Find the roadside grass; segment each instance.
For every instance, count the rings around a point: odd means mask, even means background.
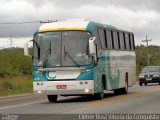
[[[27,75],[29,76],[19,76],[13,77],[9,76],[2,78],[0,78],[0,96],[6,96],[15,95],[29,93],[33,93],[33,85],[31,76]]]

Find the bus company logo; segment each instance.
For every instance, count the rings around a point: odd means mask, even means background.
[[[55,79],[57,77],[55,76],[51,78]]]
[[[56,74],[55,72],[49,72],[48,76],[51,78],[55,79],[57,75]]]

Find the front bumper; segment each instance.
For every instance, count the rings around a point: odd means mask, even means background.
[[[94,80],[82,80],[80,81],[47,81],[37,82],[33,82],[34,93],[36,94],[43,95],[43,94],[48,95],[81,95],[90,94],[94,94]],[[66,85],[66,89],[57,89],[56,85]]]
[[[147,80],[147,78],[139,78],[139,82],[142,83],[159,83],[160,82],[160,78],[158,77],[156,78],[152,78]]]

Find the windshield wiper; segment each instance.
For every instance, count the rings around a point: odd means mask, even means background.
[[[77,61],[73,59],[73,57],[69,54],[70,53],[65,50],[65,45],[64,47],[64,55],[65,53],[64,57],[66,58],[66,54],[78,68],[79,67],[81,66],[77,63]]]
[[[48,62],[48,54],[51,54],[51,43],[50,41],[49,48],[47,50],[47,52],[46,52],[43,64],[43,67],[46,67]]]

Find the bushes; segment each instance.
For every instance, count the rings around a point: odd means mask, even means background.
[[[5,80],[4,82],[3,80],[2,87],[3,89],[12,90],[13,90],[13,86],[10,80]]]
[[[11,49],[7,50],[0,50],[0,96],[12,95],[26,93],[31,93],[32,91],[32,87],[31,70],[32,62],[31,58],[27,57],[23,55],[23,49]]]
[[[26,58],[23,54],[23,49],[14,49],[10,50],[0,50],[0,77],[8,76],[12,76],[27,75],[31,75],[31,58],[27,57]]]

